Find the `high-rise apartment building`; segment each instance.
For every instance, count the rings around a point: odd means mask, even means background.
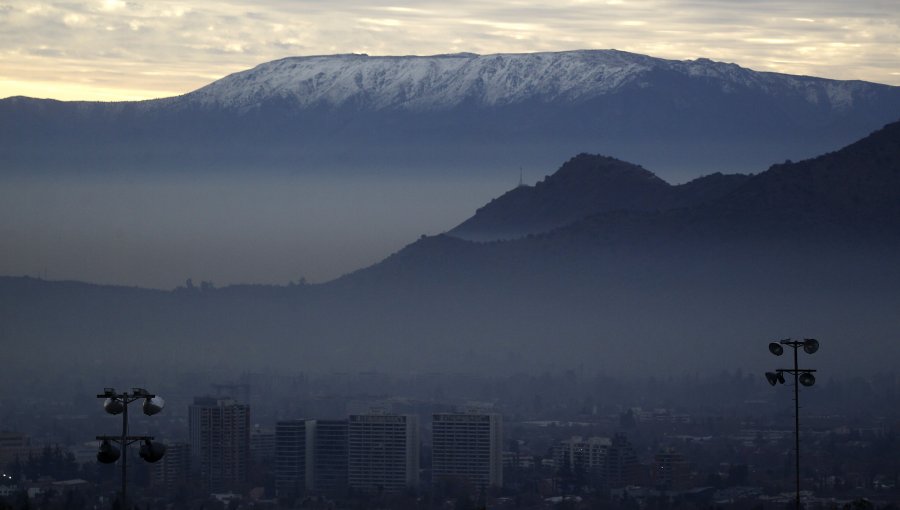
[[[221,492],[241,489],[247,479],[249,455],[250,413],[248,405],[238,403],[230,398],[206,397],[196,397],[193,404],[189,407],[189,425],[192,468],[197,474],[202,487],[211,492]]]
[[[314,429],[313,450],[313,480],[312,489],[321,493],[343,493],[348,487],[348,420],[316,420]]]
[[[162,459],[155,463],[150,465],[150,482],[155,491],[172,495],[177,488],[188,483],[190,471],[190,445],[182,442],[166,443],[166,452]]]
[[[396,493],[418,485],[419,457],[419,433],[417,416],[411,415],[374,414],[350,415],[348,429],[348,484],[352,489],[370,492]]]
[[[270,429],[262,429],[257,425],[251,430],[250,437],[250,452],[251,460],[257,464],[269,465],[274,462],[276,449],[275,432]]]
[[[312,440],[313,421],[298,419],[277,422],[275,429],[275,481],[276,495],[280,498],[295,498],[303,494],[307,490],[308,470],[308,453]]]
[[[607,455],[606,464],[603,470],[603,478],[608,486],[612,488],[624,487],[639,482],[639,474],[640,466],[634,448],[628,439],[623,435],[616,434],[612,439],[607,451]]]
[[[640,465],[633,447],[626,437],[622,435],[616,435],[612,438],[598,437],[585,438],[574,436],[557,444],[553,451],[555,465],[558,470],[573,473],[589,473],[609,488],[618,488],[641,482]]]
[[[573,436],[569,439],[562,441],[553,449],[555,466],[561,470],[567,469],[570,473],[581,470],[585,472],[595,472],[605,470],[607,463],[609,448],[612,444],[610,439],[605,437],[596,437],[584,438],[580,436]]]
[[[690,484],[690,465],[682,454],[671,448],[667,448],[655,454],[652,473],[653,481],[657,487],[666,490],[682,490],[688,488]]]
[[[348,420],[288,420],[277,422],[275,432],[275,483],[277,496],[281,498],[295,498],[309,491],[324,493],[343,493],[348,487]]]
[[[432,475],[435,482],[457,480],[469,484],[473,489],[480,490],[493,486],[501,487],[503,483],[502,432],[502,417],[496,414],[460,413],[441,413],[433,415],[432,430]]]

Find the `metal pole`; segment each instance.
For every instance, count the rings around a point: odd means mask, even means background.
[[[97,441],[116,442],[121,446],[121,489],[120,510],[127,510],[129,506],[127,494],[127,447],[134,442],[143,441],[148,442],[154,439],[153,436],[128,436],[128,405],[140,399],[151,399],[157,396],[137,387],[130,395],[127,391],[117,394],[113,388],[105,388],[103,394],[98,394],[97,398],[107,398],[111,404],[121,402],[122,424],[121,436],[97,436]],[[159,412],[162,408],[162,401],[158,406],[154,405],[152,410],[148,412],[145,406],[145,412],[149,415]],[[163,456],[165,451],[164,447],[161,454],[153,454],[154,460],[144,458],[150,462],[154,462]],[[110,414],[119,414],[118,406],[114,406],[106,409]],[[112,460],[100,458],[98,453],[98,461],[106,463],[115,462],[118,458]]]
[[[129,402],[127,392],[123,392],[123,405],[124,403],[122,434],[121,438],[122,454],[122,478],[121,482],[122,488],[122,499],[121,510],[127,510],[127,485],[126,481],[127,471],[127,449],[128,445],[127,441],[128,429],[128,406]]]
[[[800,495],[800,444],[799,411],[799,377],[797,345],[792,345],[794,357],[794,389],[795,411],[795,463],[796,485],[796,510],[801,510]]]

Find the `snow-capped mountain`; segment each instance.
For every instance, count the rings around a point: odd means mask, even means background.
[[[750,91],[774,96],[796,94],[811,103],[841,110],[851,108],[856,97],[865,94],[872,84],[757,72],[732,64],[703,59],[683,61],[667,60],[614,50],[594,50],[547,53],[475,55],[470,53],[428,56],[374,57],[361,54],[285,58],[228,76],[183,97],[183,101],[208,107],[253,108],[273,99],[288,100],[299,107],[350,105],[373,110],[400,109],[415,111],[446,110],[465,104],[494,107],[529,102],[582,102],[618,91],[629,85],[650,87],[653,71],[670,72],[681,76],[711,80],[726,94]]]
[[[509,171],[525,165],[529,170],[550,168],[560,160],[582,152],[606,154],[657,169],[665,177],[681,180],[716,171],[747,172],[787,159],[800,159],[836,149],[900,117],[900,88],[858,81],[842,81],[760,72],[706,59],[672,61],[610,49],[551,53],[375,57],[356,55],[296,57],[274,61],[234,74],[182,96],[130,103],[59,102],[19,98],[0,99],[0,166],[22,170],[73,168],[256,168],[340,167],[416,169],[425,172],[438,166],[466,171]]]

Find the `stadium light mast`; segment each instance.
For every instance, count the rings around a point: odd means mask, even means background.
[[[160,412],[165,404],[162,398],[142,388],[133,388],[131,393],[127,392],[117,393],[114,388],[104,388],[104,392],[96,397],[105,399],[103,406],[106,412],[113,415],[122,414],[122,431],[120,436],[102,435],[95,438],[101,442],[97,457],[98,462],[109,464],[116,462],[121,455],[121,489],[122,499],[120,508],[127,509],[127,446],[137,442],[143,442],[139,451],[140,457],[148,462],[156,462],[164,456],[166,449],[164,444],[153,441],[153,436],[128,436],[128,405],[138,400],[143,400],[142,409],[145,415],[151,416]],[[117,443],[119,448],[111,444]]]
[[[785,383],[785,373],[794,375],[795,447],[796,504],[796,510],[801,510],[800,489],[800,439],[799,416],[799,385],[808,386],[813,386],[815,382],[814,369],[802,369],[798,367],[798,349],[802,348],[807,354],[812,354],[818,351],[819,343],[816,339],[809,338],[802,340],[796,340],[786,339],[770,343],[768,347],[772,355],[780,356],[784,354],[784,346],[792,347],[793,351],[793,369],[777,369],[773,372],[765,372],[766,380],[773,386]]]

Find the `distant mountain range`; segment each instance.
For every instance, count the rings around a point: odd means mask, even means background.
[[[524,166],[529,170],[543,168],[579,152],[600,152],[637,162],[677,178],[719,171],[749,171],[777,161],[813,156],[846,144],[900,117],[900,88],[857,81],[843,81],[761,72],[710,60],[675,61],[612,50],[482,55],[460,54],[419,57],[375,57],[352,55],[286,58],[237,73],[183,96],[147,101],[118,103],[64,102],[17,97],[0,100],[0,164],[5,172],[146,169],[156,171],[271,169],[302,171],[360,168],[373,172],[505,172]]]
[[[672,258],[701,261],[700,268],[716,265],[738,269],[738,260],[752,253],[760,262],[786,259],[815,250],[820,262],[847,255],[871,255],[874,249],[900,247],[900,122],[896,122],[843,149],[805,161],[775,165],[755,176],[715,174],[675,187],[641,167],[607,157],[582,154],[566,162],[557,172],[533,186],[519,186],[478,210],[474,216],[444,235],[420,240],[380,264],[394,267],[386,270],[378,265],[361,271],[402,273],[403,268],[415,267],[428,274],[444,265],[483,275],[518,266],[521,272],[553,273],[567,265],[578,269],[587,280],[602,261],[618,270],[627,269],[636,258],[665,273]],[[556,258],[567,261],[559,267],[546,261]],[[429,279],[434,276],[425,274],[415,278]]]
[[[584,365],[610,373],[674,373],[746,367],[761,373],[773,363],[764,346],[771,339],[795,335],[817,336],[824,345],[814,365],[824,373],[859,374],[896,369],[900,269],[900,125],[896,122],[843,149],[808,160],[778,164],[755,175],[714,175],[674,187],[641,167],[607,157],[579,154],[536,186],[519,187],[490,203],[450,233],[420,239],[381,262],[325,284],[282,287],[238,286],[215,289],[180,288],[170,292],[0,277],[0,338],[10,359],[49,366],[47,352],[54,352],[61,371],[118,361],[116,343],[127,341],[136,362],[185,367],[280,367],[311,370],[464,371],[507,372]]]

